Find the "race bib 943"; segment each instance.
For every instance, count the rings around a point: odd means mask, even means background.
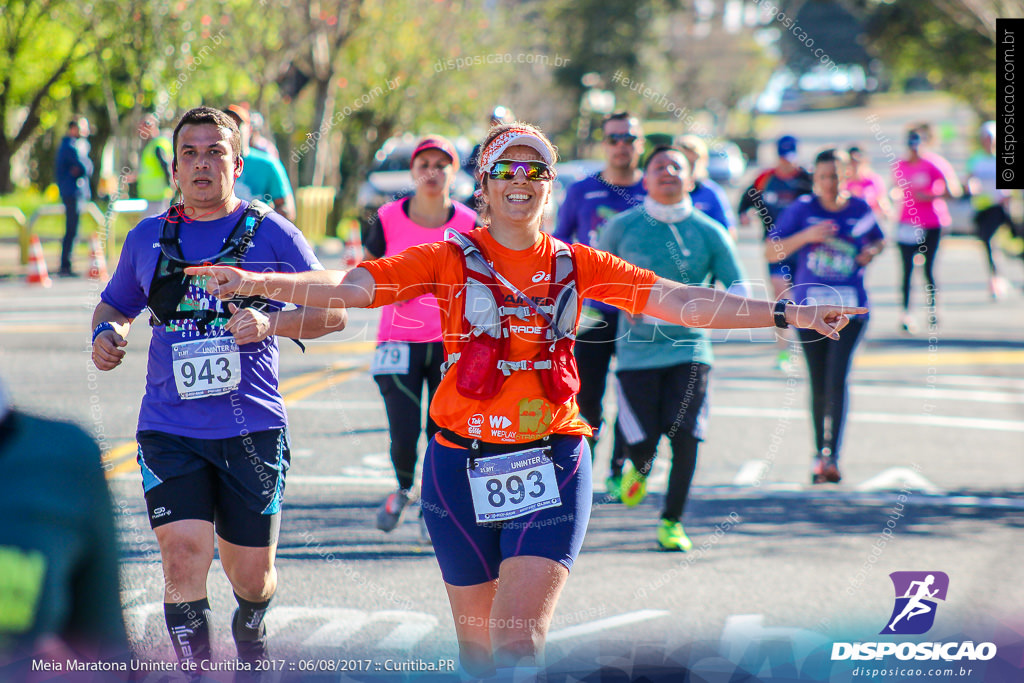
[[[553,461],[546,455],[544,447],[478,459],[468,473],[477,523],[493,522],[515,518],[540,510],[561,505]]]
[[[241,369],[239,347],[232,336],[224,336],[177,343],[172,346],[172,368],[179,397],[183,400],[189,400],[224,394],[234,390],[239,386],[241,378]]]

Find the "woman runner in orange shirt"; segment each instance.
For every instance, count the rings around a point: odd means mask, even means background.
[[[529,676],[542,666],[544,642],[558,599],[583,540],[591,509],[591,458],[585,438],[592,430],[579,416],[574,394],[580,385],[571,350],[582,298],[601,300],[633,313],[694,327],[745,328],[795,325],[835,339],[851,316],[867,309],[752,300],[712,289],[682,285],[583,245],[567,246],[541,232],[543,210],[550,197],[556,151],[544,134],[532,125],[515,123],[493,126],[482,143],[479,167],[483,227],[470,232],[466,241],[453,235],[446,241],[412,247],[398,255],[365,263],[346,274],[329,271],[290,274],[245,272],[224,266],[194,267],[189,274],[209,276],[207,289],[221,298],[251,294],[311,306],[377,307],[429,293],[436,295],[441,312],[447,371],[429,410],[441,430],[431,442],[424,459],[422,497],[425,517],[451,604],[463,668],[472,676],[503,675]]]

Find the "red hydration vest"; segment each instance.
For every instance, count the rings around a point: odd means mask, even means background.
[[[554,404],[564,404],[578,393],[581,384],[573,352],[580,304],[572,252],[568,245],[554,238],[555,250],[552,259],[548,298],[553,304],[539,305],[520,292],[491,267],[478,243],[467,235],[448,230],[444,240],[455,245],[463,254],[463,278],[466,284],[456,298],[463,298],[463,339],[459,350],[448,355],[441,371],[446,372],[454,364],[456,368],[456,388],[461,395],[474,400],[487,400],[497,395],[506,379],[515,371],[540,371],[547,398]],[[547,322],[546,339],[540,360],[510,360],[511,317],[527,320],[537,313]],[[499,280],[527,303],[514,307],[504,306]]]

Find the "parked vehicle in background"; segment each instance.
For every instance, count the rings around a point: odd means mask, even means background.
[[[369,223],[376,220],[377,209],[389,202],[412,194],[415,188],[410,169],[412,155],[419,137],[408,135],[388,139],[375,155],[374,162],[358,191],[357,200],[357,209],[363,233]],[[451,195],[453,199],[463,203],[468,203],[474,191],[474,179],[460,167],[452,186]],[[460,157],[460,166],[464,166],[472,147],[461,138],[454,141]]]
[[[709,178],[722,186],[737,186],[747,167],[747,161],[738,146],[734,143],[723,140],[708,140],[707,144],[709,152],[708,167]]]
[[[543,230],[549,234],[554,231],[556,224],[558,211],[564,201],[569,186],[604,169],[605,161],[593,159],[584,160],[573,160],[556,163],[555,168],[557,175],[556,179],[552,186],[552,196],[551,201],[545,208]]]

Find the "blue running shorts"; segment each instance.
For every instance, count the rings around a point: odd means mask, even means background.
[[[442,445],[434,438],[430,442],[424,458],[421,503],[424,519],[431,538],[444,581],[452,586],[470,586],[485,583],[498,578],[500,564],[506,557],[535,556],[547,558],[571,568],[582,546],[592,507],[591,452],[583,436],[553,435],[548,439],[516,448],[516,452],[536,447],[550,447],[545,456],[552,460],[561,504],[531,512],[522,516],[500,521],[478,523],[467,472],[473,461],[510,451],[507,445],[493,445],[480,442],[480,454],[470,459],[471,449]]]
[[[149,430],[137,431],[138,456],[151,527],[185,519],[197,519],[215,523],[217,534],[228,542],[245,547],[269,547],[277,542],[286,475],[290,462],[290,447],[287,429],[280,428],[224,439],[202,439]]]

